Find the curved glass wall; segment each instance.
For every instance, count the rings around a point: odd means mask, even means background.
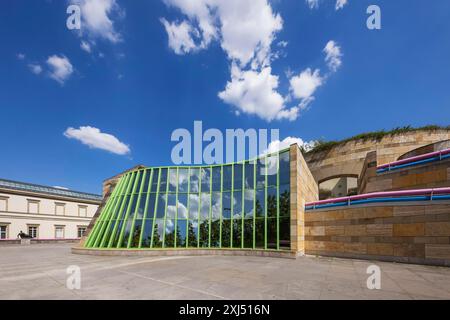
[[[289,149],[258,159],[230,164],[207,166],[146,168],[124,174],[113,191],[86,242],[85,246],[91,248],[151,249],[214,248],[290,250],[290,184]]]

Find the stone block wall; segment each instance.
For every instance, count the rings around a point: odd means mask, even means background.
[[[402,262],[450,266],[450,202],[428,202],[419,204],[379,206],[381,205],[360,207],[356,206],[335,209],[306,211],[304,215],[305,221],[305,254]]]

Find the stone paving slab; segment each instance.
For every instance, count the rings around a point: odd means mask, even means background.
[[[13,245],[0,247],[0,299],[352,299],[450,299],[450,268],[323,257],[301,257],[295,260],[277,258],[242,256],[185,256],[163,257],[108,257],[88,256],[71,254],[71,244],[44,244],[42,245],[20,246]],[[366,283],[368,275],[365,270],[374,263],[381,268],[381,290],[368,290]],[[67,275],[66,268],[74,264],[81,268],[81,290],[69,290],[66,286]]]

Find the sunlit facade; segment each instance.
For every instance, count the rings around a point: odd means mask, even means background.
[[[179,167],[149,167],[128,172],[121,177],[84,245],[88,248],[111,249],[194,249],[192,248],[283,250],[290,250],[290,168],[289,149],[259,159],[222,165]]]

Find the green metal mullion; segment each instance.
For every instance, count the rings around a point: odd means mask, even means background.
[[[241,248],[244,248],[244,226],[245,206],[245,165],[246,167],[245,160],[242,164],[242,184],[241,191],[242,189],[241,206],[241,211],[242,209],[241,216]]]
[[[230,244],[230,248],[233,248],[233,239],[234,235],[233,233],[234,215],[234,164],[232,164],[231,167],[232,168],[231,173],[231,202],[230,227],[230,237],[231,235]]]
[[[220,200],[221,204],[220,211],[219,234],[219,248],[222,248],[222,228],[223,218],[222,216],[224,211],[223,208],[223,170],[224,166],[222,165],[220,166],[221,170],[220,193]]]
[[[202,192],[201,194],[202,188],[202,168],[199,168],[199,186],[198,211],[198,221],[197,219],[198,228],[197,247],[198,249],[200,246],[200,237],[201,233],[200,226],[200,221],[201,203],[201,198]]]
[[[162,247],[165,248],[165,240],[166,226],[167,212],[168,202],[167,204],[168,198],[169,187],[170,181],[170,168],[167,169],[166,185],[165,202],[164,215],[163,230],[163,234]]]
[[[108,212],[107,216],[104,217],[103,222],[101,227],[96,235],[89,244],[91,246],[96,247],[100,244],[103,237],[108,229],[106,229],[108,225],[111,220],[111,218],[115,213],[115,209],[120,198],[120,193],[123,188],[123,186],[127,183],[128,179],[128,175],[125,175],[120,179],[111,196],[111,204],[109,205]]]
[[[127,223],[128,218],[131,213],[131,209],[133,201],[135,196],[135,192],[137,188],[138,181],[142,171],[138,171],[131,191],[131,196],[128,204],[127,211],[125,214],[123,221],[123,224],[120,232],[119,239],[117,243],[116,248],[120,248],[123,238]]]
[[[114,208],[109,219],[109,221],[102,239],[101,240],[100,247],[105,247],[108,241],[108,247],[109,245],[108,237],[112,234],[112,229],[110,233],[110,229],[113,222],[118,215],[119,213],[125,198],[125,196],[122,197],[124,191],[126,191],[130,183],[133,174],[129,174],[126,176],[126,180],[120,190],[117,196],[117,200],[115,204]]]
[[[113,231],[111,232],[111,236],[109,240],[108,247],[109,248],[111,248],[114,240],[114,235],[116,234],[118,227],[118,221],[121,219],[118,219],[121,213],[122,212],[127,201],[127,195],[129,191],[134,183],[136,172],[133,172],[124,194],[123,195],[123,200],[121,204],[120,208],[117,214],[116,223],[115,223]]]
[[[159,174],[158,175],[157,189],[155,197],[155,205],[154,209],[152,226],[151,235],[151,243],[150,248],[153,248],[154,233],[154,229],[156,221],[157,209],[158,207],[160,186],[162,171],[161,167],[160,169],[158,169]]]
[[[129,234],[127,248],[130,248],[131,240],[133,236],[136,218],[139,208],[141,200],[141,197],[147,174],[147,171],[149,170],[143,170],[142,174],[141,185],[139,188],[139,192],[137,195],[138,198],[137,201],[131,227],[130,232],[130,236]],[[141,225],[141,234],[142,232],[142,223]]]
[[[189,236],[188,232],[189,230],[188,225],[189,227],[189,223],[190,215],[189,217],[190,193],[190,177],[191,173],[190,172],[191,168],[189,166],[188,171],[188,178],[187,197],[187,208],[186,227],[186,240],[185,247],[187,248],[189,244]]]
[[[210,249],[211,245],[211,229],[212,211],[212,183],[213,169],[211,165],[210,170],[210,175],[209,180],[210,188],[209,193],[210,191],[210,198],[209,215],[209,233],[208,246]]]
[[[254,192],[253,211],[253,249],[257,248],[256,247],[255,241],[256,243],[256,203],[257,187],[256,183],[257,165],[257,161],[258,161],[257,159],[253,165],[255,167],[253,168],[254,172],[254,179],[253,184],[254,188]]]
[[[177,166],[176,177],[176,191],[175,189],[176,197],[175,207],[176,209],[175,219],[174,228],[174,248],[177,248],[177,235],[178,217],[178,196],[179,174],[179,169]]]
[[[265,196],[264,200],[265,204],[264,209],[265,207],[265,249],[267,249],[267,196],[268,172],[268,159],[266,156],[265,160],[265,164],[264,168],[265,172],[265,181],[264,190]]]
[[[149,203],[149,199],[152,183],[154,170],[153,169],[149,169],[150,173],[149,185],[148,185],[146,201],[144,209],[144,214],[142,223],[141,232],[138,245],[138,248],[141,248],[142,243],[142,239],[145,228],[146,221],[147,219],[146,215]],[[153,228],[152,231],[153,233]]]
[[[280,217],[279,218],[280,204],[280,197],[279,190],[280,186],[279,179],[279,174],[280,158],[280,154],[277,154],[277,250],[281,249],[280,248],[280,228],[279,230],[280,225],[279,221]]]

